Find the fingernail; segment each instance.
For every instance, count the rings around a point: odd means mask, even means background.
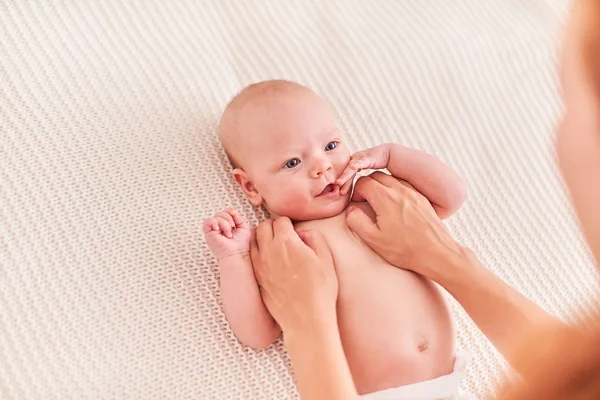
[[[352,206],[350,207],[348,207],[347,212],[348,214],[356,210],[356,207]]]

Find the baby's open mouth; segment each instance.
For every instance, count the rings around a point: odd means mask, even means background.
[[[335,192],[339,192],[339,186],[338,186],[334,184],[328,184],[324,189],[318,196],[323,196],[329,194],[334,194]]]

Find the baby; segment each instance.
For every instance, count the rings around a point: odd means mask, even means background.
[[[253,206],[264,206],[273,218],[287,215],[297,228],[319,230],[331,249],[339,283],[337,307],[341,340],[357,390],[361,394],[380,392],[364,397],[407,398],[425,390],[426,398],[455,398],[463,371],[455,350],[454,330],[448,306],[436,285],[419,275],[392,266],[370,248],[346,226],[344,209],[354,203],[374,219],[374,212],[366,202],[350,203],[353,179],[360,170],[386,168],[394,177],[408,182],[428,199],[441,219],[450,216],[462,205],[466,196],[466,184],[451,169],[434,156],[396,144],[385,144],[352,154],[328,104],[310,89],[290,81],[267,81],[247,86],[227,105],[220,122],[220,139],[234,167],[233,176]],[[250,225],[234,210],[228,209],[205,221],[204,228],[208,245],[219,261],[221,294],[224,312],[235,335],[243,343],[256,349],[265,348],[277,339],[281,331],[262,302],[249,256]]]

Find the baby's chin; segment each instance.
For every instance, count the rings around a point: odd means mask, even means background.
[[[296,222],[300,222],[323,219],[334,217],[340,214],[345,210],[349,203],[349,196],[345,196],[337,201],[323,205],[319,204],[318,207],[310,208],[312,207],[307,207],[304,209],[289,211],[291,210],[286,210],[279,213],[273,213],[268,210],[272,218],[281,216],[285,216]]]

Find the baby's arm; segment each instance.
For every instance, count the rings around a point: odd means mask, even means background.
[[[280,328],[269,313],[262,300],[249,255],[250,229],[246,221],[233,210],[226,210],[205,221],[204,230],[208,245],[219,261],[221,295],[224,312],[232,330],[240,342],[255,349],[261,349],[265,348],[275,341],[281,332]]]
[[[397,144],[389,144],[389,160],[387,166],[388,171],[394,176],[408,182],[423,195],[428,198],[439,217],[443,220],[455,213],[462,205],[466,199],[467,191],[467,183],[447,165],[433,155]]]
[[[256,349],[264,349],[276,340],[281,331],[278,325],[272,317],[263,303],[258,286],[256,282],[249,254],[234,255],[219,261],[220,271],[220,284],[223,307],[225,314],[234,333],[239,340],[246,345]]]
[[[429,199],[436,212],[441,219],[447,218],[459,209],[465,200],[467,191],[466,183],[448,166],[436,157],[430,154],[398,144],[385,144],[355,153],[352,157],[346,169],[337,182],[342,188],[342,194],[349,189],[349,180],[359,171],[365,169],[376,169],[387,168],[392,175],[409,183],[417,190]]]

